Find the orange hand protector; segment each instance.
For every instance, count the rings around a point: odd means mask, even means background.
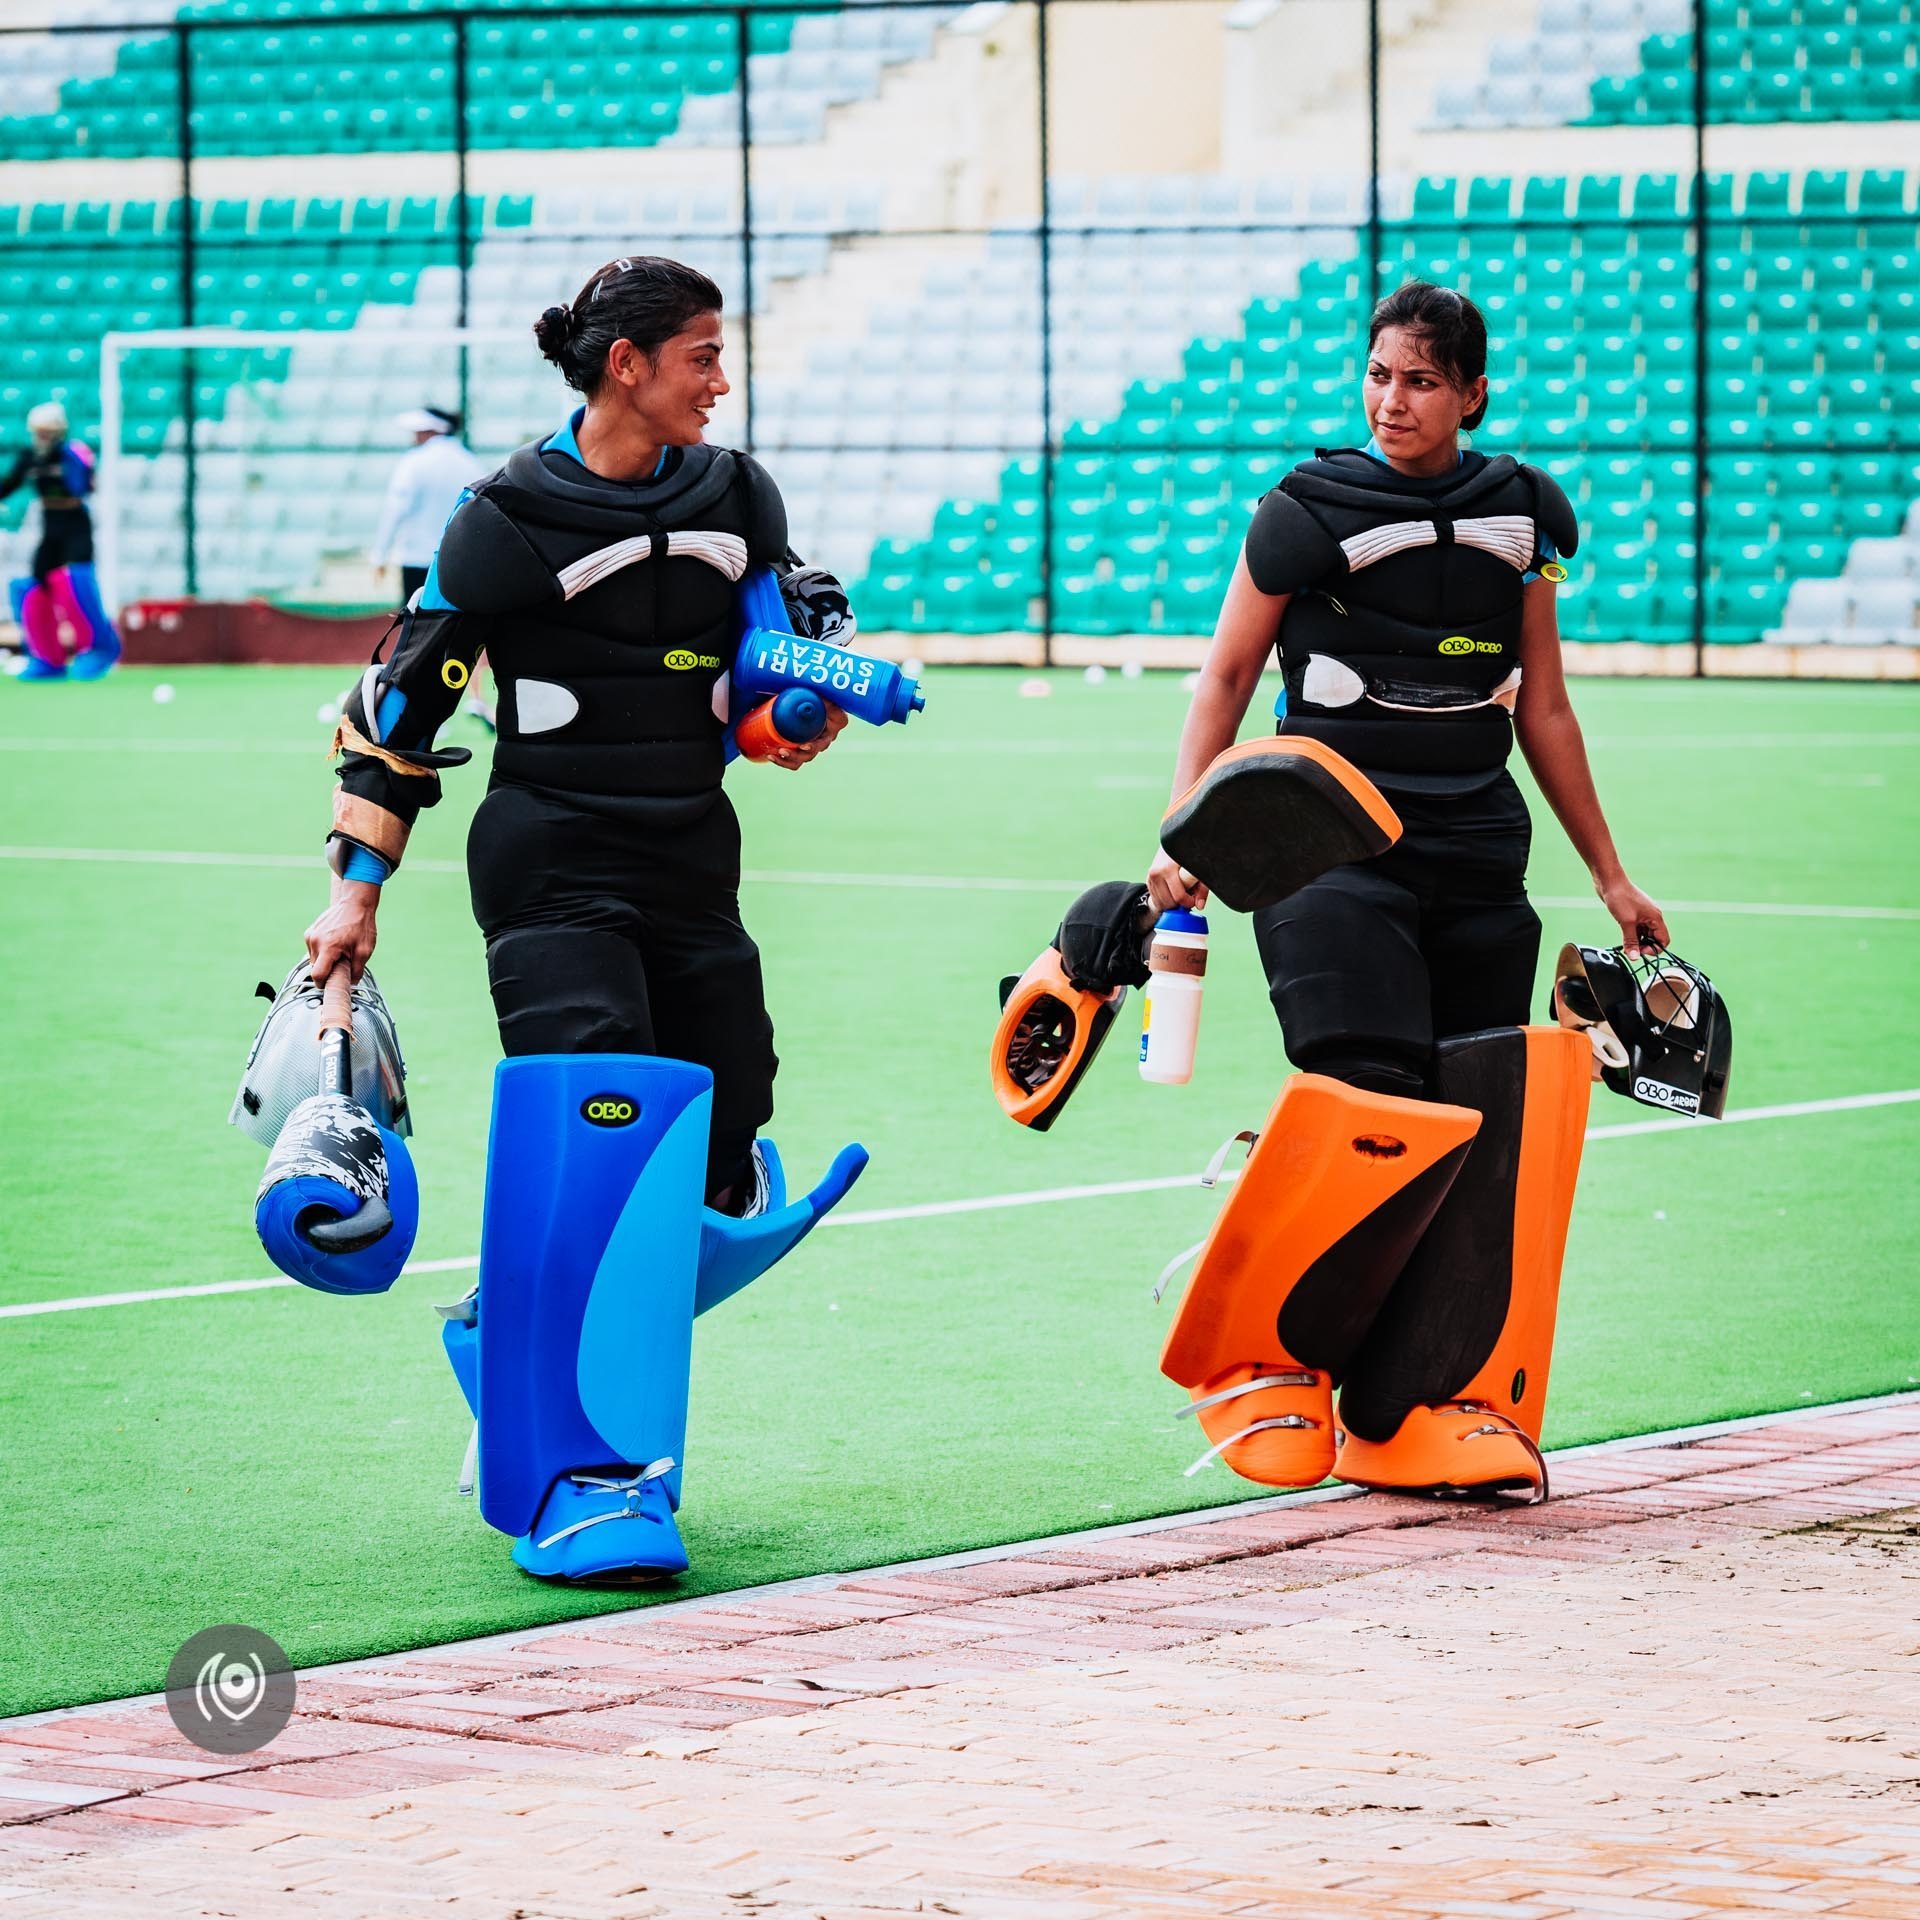
[[[1126,994],[1124,985],[1104,994],[1075,988],[1068,979],[1058,948],[1050,947],[1016,980],[1006,983],[1001,1016],[991,1043],[990,1066],[995,1094],[1004,1111],[1017,1122],[1038,1132],[1048,1131],[1096,1055]]]

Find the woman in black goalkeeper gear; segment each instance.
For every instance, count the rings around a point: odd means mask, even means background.
[[[332,835],[333,901],[307,934],[317,979],[344,961],[357,976],[374,947],[380,886],[399,863],[414,818],[439,798],[439,771],[471,756],[433,744],[484,651],[500,691],[492,781],[468,834],[469,881],[506,1054],[604,1052],[674,1055],[711,1068],[715,1082],[708,1199],[724,1207],[748,1200],[754,1137],[771,1115],[775,1059],[757,949],[739,918],[739,824],[722,787],[727,672],[736,635],[735,584],[749,566],[791,567],[784,508],[775,484],[751,457],[705,443],[709,413],[725,393],[720,290],[705,276],[675,261],[637,256],[608,262],[567,307],[548,307],[534,329],[541,348],[585,401],[556,433],[519,451],[461,498],[390,658],[369,668],[345,707]],[[830,706],[826,731],[773,757],[793,769],[823,752],[846,719]]]
[[[1379,858],[1336,870],[1255,917],[1256,938],[1293,1063],[1376,1092],[1419,1096],[1428,1089],[1436,1040],[1528,1020],[1541,927],[1525,892],[1530,815],[1505,762],[1515,739],[1630,951],[1669,938],[1662,910],[1627,878],[1602,812],[1563,675],[1554,596],[1579,539],[1571,507],[1555,481],[1536,468],[1461,448],[1461,433],[1487,412],[1486,325],[1474,305],[1455,291],[1412,281],[1381,301],[1372,318],[1363,395],[1370,444],[1305,461],[1259,504],[1181,735],[1172,793],[1180,796],[1234,737],[1276,643],[1284,673],[1280,733],[1309,735],[1340,751],[1384,791],[1404,824],[1402,840]],[[1160,909],[1202,905],[1206,893],[1163,852],[1149,871],[1149,892]]]

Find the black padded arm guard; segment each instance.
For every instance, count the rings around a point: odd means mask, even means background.
[[[456,710],[485,642],[484,623],[456,609],[412,609],[405,614],[391,658],[370,665],[345,701],[336,743],[342,754],[333,839],[364,845],[394,866],[418,812],[440,801],[440,770],[465,764],[472,757],[469,748],[434,749],[434,737]],[[378,716],[391,689],[405,697],[383,740]]]
[[[738,488],[743,501],[750,563],[770,565],[782,573],[798,563],[788,547],[788,523],[783,498],[771,477],[751,455],[735,454]]]
[[[1529,465],[1522,468],[1534,489],[1536,534],[1538,540],[1551,543],[1556,554],[1563,559],[1570,557],[1577,551],[1579,543],[1578,523],[1572,506],[1559,484],[1543,470]]]

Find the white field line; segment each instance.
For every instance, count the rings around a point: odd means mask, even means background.
[[[1754,732],[1739,734],[1633,733],[1587,735],[1588,748],[1609,751],[1855,751],[1883,747],[1905,750],[1920,745],[1920,731],[1817,731],[1808,733]],[[319,728],[307,741],[169,737],[0,736],[0,752],[69,754],[246,755],[329,757],[329,735]],[[917,732],[902,740],[883,737],[892,750],[922,754],[988,754],[1093,757],[1154,754],[1172,762],[1172,736],[1148,739],[1027,738],[923,739]]]
[[[804,1575],[785,1580],[653,1603],[646,1610],[649,1618],[665,1613],[678,1616],[790,1595],[829,1592],[843,1584],[975,1566],[1203,1526],[1210,1522],[1366,1497],[1369,1490],[1349,1484],[1292,1491],[906,1561]],[[1920,1392],[1896,1391],[1833,1403],[1813,1404],[1546,1450],[1550,1462],[1653,1450],[1789,1423],[1920,1404]],[[594,1618],[557,1621],[533,1628],[510,1628],[466,1639],[312,1666],[299,1670],[318,1679],[380,1669],[401,1658],[410,1663],[469,1660],[477,1650],[504,1651],[593,1630]],[[59,1719],[123,1712],[130,1707],[163,1702],[164,1692],[50,1708],[0,1719],[0,1728],[18,1730]]]
[[[332,735],[318,731],[306,742],[191,738],[138,737],[126,738],[36,737],[0,737],[0,752],[82,753],[91,752],[109,753],[117,757],[132,753],[171,755],[198,754],[231,757],[237,755],[306,755],[319,762],[331,757],[327,748]]]
[[[1197,1187],[1199,1175],[1188,1174],[1056,1187],[885,1208],[837,1211],[820,1223],[822,1230],[859,1227]],[[1743,1122],[1798,1118],[1920,1102],[1920,1087],[1750,1108],[1729,1113],[1717,1124],[1676,1116],[1588,1128],[1586,1139],[1601,1141],[1695,1129],[1705,1132]],[[283,1276],[0,1305],[0,1320],[169,1300],[276,1289],[299,1284]],[[474,1269],[479,1263],[477,1255],[411,1262],[403,1271],[403,1276]],[[1234,1170],[1222,1174],[1222,1185],[1238,1176]]]
[[[752,884],[962,892],[1002,892],[1070,899],[1082,889],[1085,880],[820,870],[744,869],[742,879]],[[321,872],[326,864],[321,853],[291,854],[0,845],[0,859],[30,862],[155,865]],[[1920,923],[1920,907],[1811,903],[1669,900],[1662,903],[1669,913]],[[459,875],[466,873],[464,861],[416,856],[407,861],[408,872]],[[1595,909],[1594,897],[1533,894],[1534,905],[1554,910]]]

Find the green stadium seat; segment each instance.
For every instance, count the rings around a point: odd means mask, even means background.
[[[1542,175],[1525,177],[1522,193],[1521,221],[1529,226],[1539,225],[1545,231],[1539,238],[1551,245],[1564,230],[1569,182],[1565,175]]]
[[[1784,172],[1766,172],[1747,175],[1744,198],[1743,215],[1748,220],[1785,220],[1790,212],[1792,177]]]
[[[1708,620],[1712,639],[1723,643],[1755,640],[1764,628],[1772,624],[1784,597],[1784,590],[1771,579],[1724,578],[1710,586],[1708,600]]]
[[[1660,222],[1685,222],[1691,215],[1691,178],[1672,174],[1641,174],[1631,181],[1631,209],[1633,221],[1638,225]],[[1594,189],[1608,187],[1608,180],[1582,180],[1580,188],[1580,209],[1584,218],[1587,211],[1587,200]],[[1597,205],[1592,217],[1618,218],[1620,182],[1611,180],[1612,210],[1603,215]],[[1594,195],[1604,201],[1605,193]]]
[[[1591,82],[1586,124],[1609,126],[1627,124],[1636,118],[1641,107],[1640,89],[1641,83],[1639,75],[1598,75]]]
[[[1514,181],[1507,177],[1474,177],[1468,180],[1466,215],[1469,222],[1484,222],[1503,229],[1512,220]]]

